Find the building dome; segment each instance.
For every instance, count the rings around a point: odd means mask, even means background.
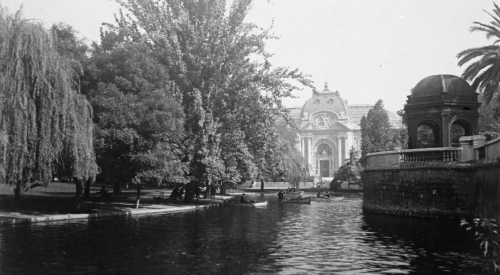
[[[439,96],[443,93],[448,93],[449,95],[453,95],[476,94],[471,87],[466,81],[459,77],[452,75],[434,75],[425,78],[416,84],[412,91],[412,97],[414,98],[434,96]]]
[[[344,118],[349,116],[349,109],[346,101],[341,98],[338,91],[334,92],[329,91],[326,84],[324,90],[313,95],[303,106],[300,114],[301,118],[307,118],[311,115],[318,112],[332,112],[336,114],[340,118]]]

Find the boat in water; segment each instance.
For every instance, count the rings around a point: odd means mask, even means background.
[[[310,200],[315,201],[343,201],[344,199],[344,197],[342,196],[335,196],[331,197],[308,197]]]
[[[223,203],[226,206],[237,206],[256,207],[261,207],[266,206],[268,205],[268,201],[252,202],[241,202],[233,200],[224,200]]]
[[[304,198],[298,199],[298,198],[282,200],[278,200],[278,203],[283,203],[300,204],[309,204],[311,203],[311,199],[308,197],[309,198]]]

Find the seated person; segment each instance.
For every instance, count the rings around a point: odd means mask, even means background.
[[[106,189],[104,185],[103,185],[100,191],[100,200],[105,201],[109,201],[107,200],[111,201],[111,196]]]
[[[240,203],[247,203],[248,201],[245,196],[245,194],[244,192],[240,198]]]
[[[321,192],[321,191],[317,193],[317,198],[321,198],[322,197]]]
[[[297,195],[297,200],[301,200],[302,199],[303,191],[300,191],[298,197]]]
[[[179,189],[180,188],[176,187],[172,190],[170,197],[168,198],[172,200],[177,200],[177,199],[179,195]]]
[[[324,196],[326,198],[330,198],[331,196],[329,192],[327,191]]]
[[[181,186],[178,191],[177,198],[182,200],[184,193],[184,188]]]

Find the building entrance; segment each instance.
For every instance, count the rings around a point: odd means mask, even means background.
[[[320,163],[320,176],[323,177],[327,177],[331,176],[329,174],[329,160],[321,160]]]

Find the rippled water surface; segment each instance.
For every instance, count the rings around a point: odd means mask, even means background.
[[[258,273],[281,274],[480,274],[479,260],[465,241],[464,232],[459,228],[458,221],[396,217],[362,213],[360,198],[339,202],[314,202],[310,205],[282,204],[272,203],[263,208],[243,207],[222,207],[183,213],[114,218],[86,221],[7,226],[0,227],[0,274],[249,274]],[[254,199],[274,199],[274,196],[259,196]]]

